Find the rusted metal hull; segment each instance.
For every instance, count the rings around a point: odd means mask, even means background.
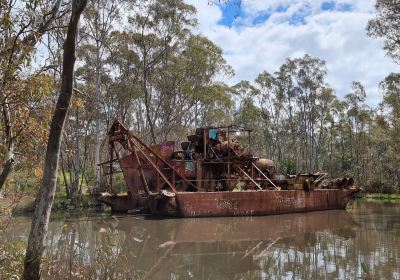
[[[312,211],[334,209],[344,209],[349,201],[353,198],[354,190],[316,190],[309,192],[301,190],[273,191],[222,192],[186,193],[177,193],[175,198],[176,206],[176,211],[172,211],[171,206],[172,202],[165,200],[158,200],[156,206],[149,209],[153,214],[160,215],[187,217],[235,216],[248,216],[269,215]]]
[[[256,216],[303,212],[336,209],[344,209],[353,198],[358,189],[322,189],[308,192],[300,190],[260,191],[224,192],[178,192],[175,197],[170,198],[158,196],[152,196],[148,198],[146,210],[151,214],[161,216],[184,217],[204,217],[227,216]],[[113,203],[113,197],[107,197],[107,203],[116,211],[126,211],[134,209],[138,207],[138,202],[134,199],[125,198],[122,206],[121,197],[116,197],[115,203]],[[145,205],[146,203],[142,201],[141,205]]]

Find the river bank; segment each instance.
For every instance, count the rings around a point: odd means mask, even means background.
[[[34,212],[36,194],[27,192],[21,193],[9,192],[5,192],[0,199],[0,212],[8,211],[12,210],[12,214],[28,214]],[[109,208],[98,202],[95,197],[94,197],[89,194],[84,194],[80,196],[73,201],[65,196],[56,194],[54,201],[52,211],[59,211],[82,210],[89,209],[104,210],[108,211]],[[357,195],[357,199],[371,201],[378,200],[383,201],[381,200],[393,201],[400,200],[400,194],[371,193],[361,193]]]
[[[358,200],[359,199],[370,200],[400,200],[400,194],[395,194],[377,193],[361,193],[357,195]]]
[[[33,212],[35,208],[35,204],[36,194],[27,192],[18,193],[12,192],[6,192],[1,195],[0,201],[0,213],[10,211],[14,214],[28,214]],[[53,202],[52,211],[64,211],[84,209],[98,209],[100,210],[106,208],[103,204],[99,203],[95,197],[88,194],[84,194],[78,197],[74,200],[61,195],[56,194]]]

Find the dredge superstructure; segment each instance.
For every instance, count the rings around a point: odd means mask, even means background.
[[[177,150],[175,141],[168,141],[160,144],[149,146],[131,132],[120,121],[115,121],[109,131],[110,160],[101,164],[104,172],[109,175],[108,186],[108,193],[101,196],[98,200],[111,206],[114,211],[122,211],[146,213],[155,215],[185,217],[267,215],[333,209],[343,209],[359,189],[355,187],[353,178],[327,179],[327,172],[281,176],[277,176],[274,164],[271,160],[255,157],[251,148],[251,130],[237,126],[207,127],[197,128],[194,134],[187,137],[187,141],[181,143]],[[116,171],[116,162],[122,172],[127,186],[127,195],[112,194],[113,175]]]

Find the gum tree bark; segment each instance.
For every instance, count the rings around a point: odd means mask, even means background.
[[[5,161],[4,166],[0,174],[0,190],[2,189],[5,184],[5,182],[11,173],[14,161],[14,138],[13,131],[11,123],[10,109],[7,98],[5,98],[4,103],[2,106],[4,119],[6,136],[7,148],[6,158]]]
[[[70,20],[68,28],[66,40],[64,46],[62,79],[60,92],[52,119],[50,128],[43,174],[41,187],[36,198],[36,206],[30,232],[24,263],[24,269],[22,279],[27,280],[36,280],[40,279],[40,271],[41,261],[45,247],[45,240],[48,228],[48,224],[54,197],[57,179],[58,163],[63,130],[65,121],[72,96],[73,82],[73,76],[75,60],[76,37],[79,20],[82,13],[87,4],[87,0],[73,0]]]
[[[95,178],[93,193],[98,195],[100,187],[100,146],[101,146],[100,139],[100,83],[100,67],[99,44],[97,41],[96,46],[96,71],[95,76],[96,74],[95,81],[95,99],[97,115],[95,126],[96,135],[95,140],[95,151],[94,172]]]

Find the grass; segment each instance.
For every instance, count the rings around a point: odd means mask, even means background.
[[[33,212],[35,208],[35,201],[38,190],[40,186],[40,177],[24,176],[24,174],[15,173],[13,177],[9,180],[8,184],[2,194],[0,200],[0,212],[1,214],[3,209],[9,209],[11,213],[21,214]],[[55,211],[66,211],[76,209],[81,209],[98,208],[100,204],[98,202],[96,198],[90,195],[89,188],[85,181],[80,176],[80,182],[82,182],[82,195],[78,195],[72,199],[67,197],[63,175],[60,171],[57,177],[57,185],[52,210]],[[113,191],[117,193],[126,191],[126,185],[122,174],[117,173],[113,182]],[[68,182],[70,182],[71,174],[67,172],[65,175]],[[14,205],[11,208],[10,205]]]
[[[400,200],[400,194],[394,194],[376,193],[363,193],[359,195],[360,198],[368,200]]]
[[[57,192],[58,194],[66,196],[65,184],[64,180],[64,176],[62,172],[60,171],[58,172],[57,181]],[[79,184],[81,185],[82,191],[84,194],[88,193],[88,187],[86,183],[86,180],[84,180],[82,173],[79,177]],[[71,179],[72,175],[70,172],[66,172],[65,175],[66,179],[69,184],[71,183]]]
[[[4,212],[7,208],[9,210],[14,214],[22,214],[29,213],[33,212],[35,208],[35,204],[36,194],[31,192],[25,193],[18,193],[8,192],[3,194],[3,198],[0,199],[0,214]],[[55,196],[52,208],[52,211],[66,211],[76,209],[83,209],[96,208],[100,205],[96,198],[88,194],[84,194],[77,199],[73,204],[70,198],[69,200],[66,196],[57,193]]]

